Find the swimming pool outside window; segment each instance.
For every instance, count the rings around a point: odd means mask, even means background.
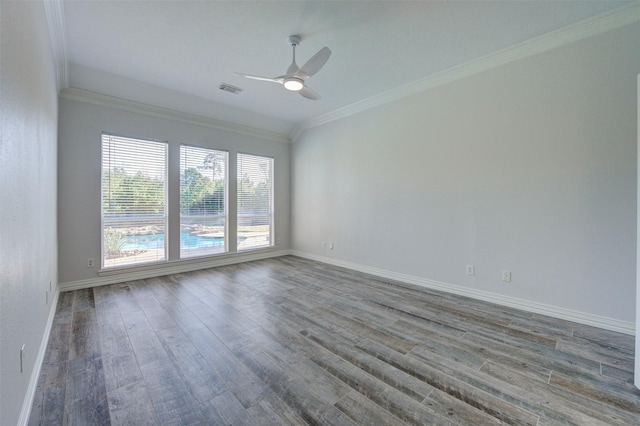
[[[102,144],[101,218],[102,226],[102,268],[105,269],[149,263],[164,262],[167,258],[165,240],[167,225],[167,143],[150,140],[137,139],[102,133]]]
[[[227,174],[228,152],[181,145],[180,156],[180,258],[187,258],[227,252]]]

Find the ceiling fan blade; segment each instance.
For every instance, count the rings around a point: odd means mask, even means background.
[[[311,89],[306,86],[304,86],[298,93],[302,96],[308,99],[313,100],[318,100],[322,98],[315,92]]]
[[[274,83],[283,84],[284,78],[283,76],[272,78],[259,76],[240,73],[235,73],[235,75],[240,76],[251,79],[262,81],[272,82]]]
[[[299,69],[298,73],[308,77],[313,75],[319,71],[325,64],[329,58],[331,54],[331,50],[327,47],[323,47],[310,59]]]
[[[295,61],[295,59],[288,68],[286,74],[288,76],[290,76],[294,74],[299,71],[299,68]]]

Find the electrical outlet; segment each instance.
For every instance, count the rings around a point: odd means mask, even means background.
[[[87,267],[90,268],[94,267],[94,260],[93,258],[89,258],[88,260],[87,258]]]
[[[502,271],[502,281],[507,282],[511,282],[511,272],[509,271]]]
[[[466,265],[466,274],[470,276],[474,276],[475,274],[475,267],[472,265]]]

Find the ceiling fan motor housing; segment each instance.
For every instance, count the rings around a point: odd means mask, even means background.
[[[288,38],[290,45],[295,46],[299,45],[301,40],[301,37],[298,35],[290,35]]]

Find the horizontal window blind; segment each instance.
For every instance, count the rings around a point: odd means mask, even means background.
[[[227,251],[226,227],[227,205],[226,199],[227,187],[227,173],[228,153],[210,149],[181,145],[180,158],[180,254],[181,258],[210,255]]]
[[[273,246],[273,166],[274,162],[273,158],[239,153],[237,159],[237,220],[238,224],[237,233],[238,251]]]
[[[102,138],[102,268],[110,268],[162,261],[166,260],[167,194],[167,143],[161,142],[129,138],[105,133]]]

